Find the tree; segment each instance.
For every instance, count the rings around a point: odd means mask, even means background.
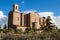
[[[52,20],[50,16],[47,16],[46,20],[45,24],[46,22],[46,26],[45,27],[43,23],[43,26],[40,28],[43,30],[52,31],[53,29],[57,29],[57,26],[53,23],[50,21]]]
[[[0,24],[0,33],[2,31],[1,26]]]
[[[6,24],[5,24],[3,29],[7,29],[7,28]]]
[[[49,22],[52,20],[50,16],[48,16],[46,20],[47,27],[48,27],[53,23]]]
[[[31,29],[32,28],[28,27],[27,26],[25,34],[26,33],[31,33]]]
[[[50,21],[52,20],[50,16],[48,16],[46,20],[46,25],[47,29],[51,30],[55,28],[57,29],[55,24]]]
[[[0,28],[1,30],[1,26],[0,24]]]

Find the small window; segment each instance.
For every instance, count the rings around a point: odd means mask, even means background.
[[[36,23],[36,19],[35,17],[35,21]]]
[[[17,5],[16,8],[17,10]]]
[[[19,21],[19,17],[17,17],[18,22]]]

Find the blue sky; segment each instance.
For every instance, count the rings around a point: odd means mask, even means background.
[[[0,0],[0,10],[3,11],[5,15],[8,15],[9,11],[12,10],[12,6],[15,2],[16,3],[19,5],[19,11],[20,11],[23,12],[21,11],[32,10],[37,10],[39,12],[54,12],[55,14],[53,15],[57,16],[60,15],[60,0]],[[23,2],[25,3],[22,3]]]

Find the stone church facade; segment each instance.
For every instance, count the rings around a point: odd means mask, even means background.
[[[22,13],[18,11],[19,7],[18,9],[19,6],[16,4],[13,5],[13,10],[9,12],[8,19],[8,28],[18,29],[22,29],[23,32],[27,27],[35,28],[34,27],[37,29],[41,29],[40,28],[44,23],[44,27],[46,25],[45,21],[46,23],[46,18],[44,17],[40,17],[40,15],[39,14],[35,12],[31,12],[27,14],[26,13]]]

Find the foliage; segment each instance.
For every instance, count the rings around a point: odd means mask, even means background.
[[[42,26],[41,29],[44,30],[52,32],[52,30],[54,30],[58,28],[56,27],[58,26],[54,25],[55,24],[50,21],[52,20],[50,16],[49,15],[46,19],[46,26]]]
[[[36,32],[38,30],[35,28],[33,28],[33,32]]]
[[[7,29],[7,28],[6,24],[5,24],[3,29]]]
[[[1,30],[1,26],[0,24],[0,28]]]
[[[21,34],[22,33],[22,29],[16,29],[18,30],[14,32],[16,33],[20,33]]]
[[[0,40],[60,40],[60,34],[55,32],[50,33],[46,32],[42,32],[44,33],[36,34],[27,35],[25,34],[26,35],[17,34],[7,33],[9,34],[0,33],[0,37],[1,35]]]
[[[13,33],[16,32],[12,29],[11,28],[7,29],[3,29],[3,33],[8,33],[9,32]]]
[[[26,33],[31,33],[32,31],[33,30],[29,27],[27,27],[26,30],[25,34]]]
[[[59,33],[60,33],[60,29],[57,29]]]

